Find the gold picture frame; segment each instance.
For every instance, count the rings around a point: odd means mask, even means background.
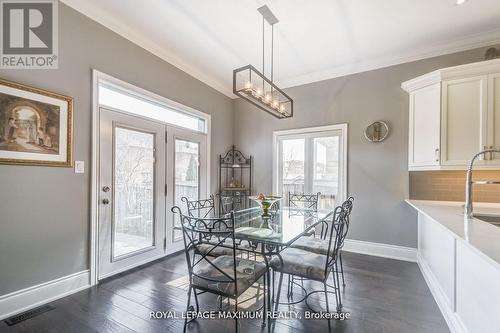
[[[0,164],[64,167],[73,167],[73,98],[45,90],[5,80],[0,79]]]

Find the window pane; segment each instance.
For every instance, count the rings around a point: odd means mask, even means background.
[[[339,139],[338,135],[333,137],[321,137],[313,139],[314,154],[313,171],[314,172],[312,189],[314,193],[321,192],[321,196],[318,208],[335,208],[335,198],[339,195],[338,191],[339,187]]]
[[[305,173],[305,162],[304,158],[305,154],[305,139],[290,139],[286,140],[282,140],[282,178],[283,184],[282,195],[287,196],[288,192],[295,193],[304,193],[305,191],[304,185]]]
[[[147,117],[178,126],[201,132],[206,132],[206,121],[203,119],[165,106],[127,93],[102,84],[99,87],[99,104],[126,111],[135,114]]]
[[[115,127],[115,155],[114,178],[114,227],[113,258],[149,247],[153,245],[154,221],[154,134],[146,133],[128,129]]]
[[[186,197],[190,200],[199,200],[199,143],[176,139],[175,144],[175,205],[183,208],[184,210],[185,203],[181,201],[181,197]],[[176,214],[176,217],[174,223],[174,240],[178,239],[183,236],[180,229],[179,221]]]

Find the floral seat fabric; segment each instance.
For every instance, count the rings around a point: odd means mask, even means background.
[[[276,271],[318,281],[324,281],[326,278],[325,265],[326,267],[327,256],[319,254],[296,248],[287,248],[278,255],[274,256],[270,262],[271,265]]]
[[[228,256],[232,256],[233,254],[233,249],[229,247],[217,246],[214,249],[214,245],[209,243],[201,243],[203,244],[198,244],[196,248],[196,252],[197,254],[206,255],[213,257],[218,257],[226,255]],[[240,251],[236,250],[236,255],[238,255]],[[228,244],[227,246],[232,246]]]
[[[312,237],[302,236],[290,245],[290,247],[300,249],[318,254],[324,255],[326,256],[328,251],[329,241],[327,240]],[[332,248],[330,250],[330,255],[333,255],[334,250],[332,244]]]
[[[211,261],[214,266],[208,263],[198,264],[194,269],[192,279],[192,285],[194,286],[226,295],[239,296],[263,276],[266,271],[266,265],[263,263],[241,258],[236,258],[236,284],[217,269],[219,269],[226,273],[229,277],[234,277],[233,262],[233,256],[220,256]],[[237,287],[237,293],[235,292]]]

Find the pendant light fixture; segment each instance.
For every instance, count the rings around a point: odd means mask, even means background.
[[[274,25],[279,21],[266,5],[257,9],[262,16],[262,72],[258,71],[255,67],[249,64],[233,71],[233,93],[274,116],[281,119],[285,118],[289,118],[293,116],[293,101],[290,97],[274,84],[273,80],[274,60]],[[271,27],[271,48],[270,71],[270,78],[265,76],[265,25],[266,21]]]

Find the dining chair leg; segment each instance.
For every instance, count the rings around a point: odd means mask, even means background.
[[[190,303],[192,288],[190,284],[188,291],[188,299],[186,308],[186,312],[191,311],[189,310],[190,306]],[[187,315],[184,322],[184,326],[183,331],[185,333],[187,328]]]
[[[237,313],[238,311],[238,299],[236,296],[235,301],[235,311],[236,315],[235,320],[235,332],[237,333],[239,328],[238,321]]]
[[[264,327],[266,323],[265,322],[265,316],[267,308],[266,290],[267,285],[266,284],[266,274],[264,274],[263,277],[263,318],[262,327]],[[260,289],[260,283],[259,285],[259,291]]]
[[[324,290],[326,305],[326,309],[327,313],[330,313],[329,306],[328,292],[327,287],[327,283],[325,280],[324,285]],[[331,324],[329,316],[328,318],[328,322],[329,332],[331,329]]]
[[[345,283],[344,277],[344,273],[342,257],[342,251],[339,252],[340,267],[342,279],[342,284],[345,289],[346,284]]]
[[[340,312],[342,308],[342,302],[340,286],[340,282],[338,268],[338,264],[339,263],[335,262],[335,267],[336,273],[335,275],[336,279],[337,289],[336,293],[338,293],[338,299],[339,301],[337,305],[337,312]]]
[[[195,303],[196,307],[196,312],[199,312],[199,308],[198,295],[196,291],[197,290],[192,291],[194,292]]]
[[[282,284],[283,277],[283,273],[281,271],[280,274],[278,286],[277,297],[276,296],[275,310],[273,311],[277,312],[278,311],[280,296]]]

